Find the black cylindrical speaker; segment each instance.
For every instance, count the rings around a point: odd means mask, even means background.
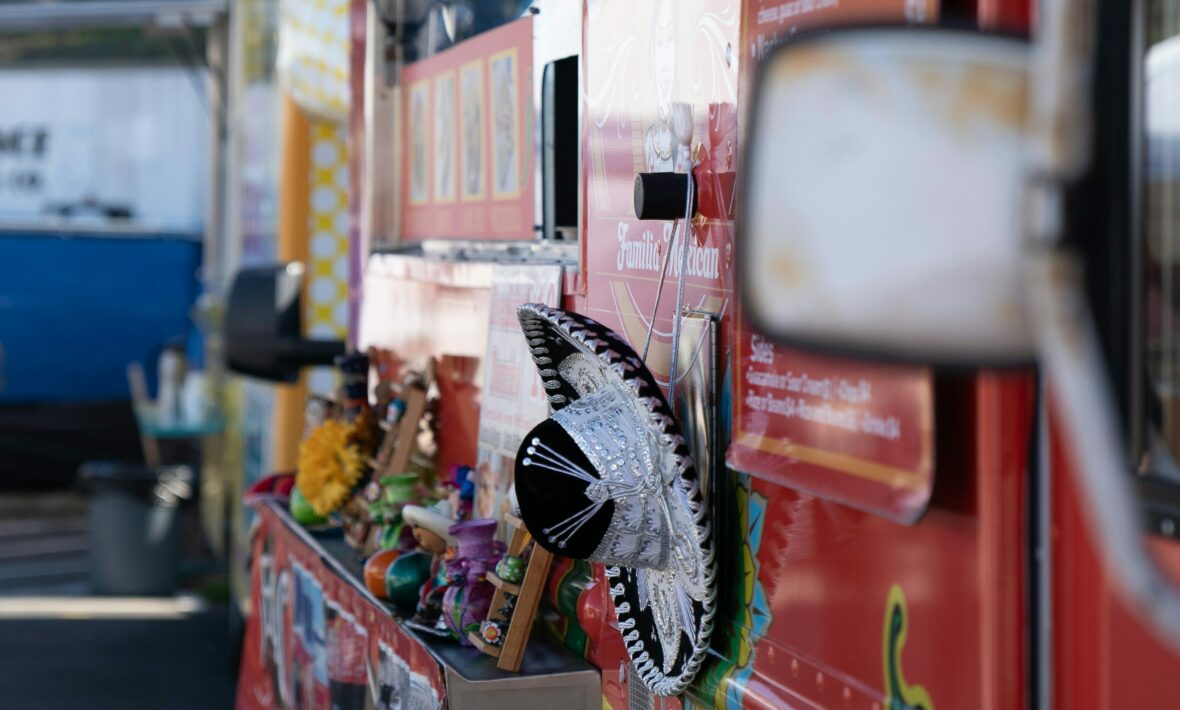
[[[685,206],[689,182],[693,179],[690,173],[663,172],[637,173],[634,182],[634,207],[637,218],[641,220],[671,220],[683,218],[685,214]],[[697,211],[697,195],[694,189],[690,216]]]

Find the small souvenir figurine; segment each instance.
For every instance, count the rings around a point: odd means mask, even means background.
[[[497,614],[503,619],[510,619],[515,609],[517,597],[516,595],[509,592],[504,592],[504,604],[497,610]]]
[[[447,570],[444,559],[449,548],[453,555],[457,540],[448,532],[454,521],[450,514],[450,503],[444,500],[429,508],[411,505],[406,506],[402,511],[403,520],[411,529],[420,549],[433,555],[429,579],[421,587],[417,610],[411,622],[412,627],[435,633],[442,611],[443,598],[447,589]]]
[[[418,477],[412,473],[396,476],[385,476],[380,479],[376,499],[371,501],[368,506],[368,512],[373,524],[379,528],[375,546],[381,549],[412,549],[414,545],[408,533],[403,536],[403,524],[402,511],[406,504],[413,502],[417,497]],[[374,492],[371,486],[366,488],[366,498],[370,498]]]
[[[406,505],[402,510],[402,515],[406,524],[410,525],[418,545],[424,550],[436,555],[442,555],[448,545],[455,546],[458,540],[448,531],[455,524],[449,501],[443,500],[427,508],[415,505]]]
[[[503,553],[504,545],[492,539],[498,526],[497,521],[488,519],[458,523],[449,529],[458,542],[454,564],[448,565],[449,587],[443,599],[443,618],[448,627],[463,645],[469,645],[466,635],[469,626],[476,625],[486,618],[495,590],[494,586],[486,580],[486,573]]]
[[[410,613],[415,609],[421,588],[430,578],[432,556],[427,553],[414,551],[399,555],[386,570],[385,585],[389,600],[395,604],[402,613]]]
[[[504,626],[504,622],[496,620],[485,620],[480,623],[480,634],[484,641],[490,645],[495,646],[500,646],[503,640]]]
[[[446,475],[439,480],[439,487],[442,493],[450,502],[457,522],[471,520],[475,487],[473,472],[470,466],[451,465]]]
[[[524,561],[519,557],[507,555],[498,562],[495,569],[496,576],[502,580],[514,584],[518,583],[522,580],[524,572]]]
[[[304,429],[301,438],[307,438],[311,432],[326,421],[335,417],[337,410],[335,402],[329,398],[319,395],[310,395],[306,401],[304,415]]]
[[[366,588],[375,596],[381,599],[386,599],[388,594],[386,587],[386,574],[392,564],[400,555],[400,550],[381,550],[373,554],[366,560],[363,571],[363,575]]]
[[[394,399],[386,405],[384,418],[378,422],[378,426],[384,433],[384,437],[375,455],[376,468],[383,471],[387,469],[391,463],[398,440],[398,425],[402,416],[406,410],[406,404],[404,400]]]
[[[462,521],[470,519],[474,489],[471,483],[471,476],[472,470],[469,466],[451,465],[445,477],[440,479],[439,485],[445,496],[449,499],[457,521]]]
[[[406,405],[404,401],[400,399],[393,399],[388,405],[386,409],[385,422],[389,429],[395,428],[406,410]]]
[[[367,503],[361,494],[355,494],[338,510],[338,517],[343,528],[345,541],[350,547],[363,553],[373,528],[371,519],[367,510]]]
[[[365,353],[354,352],[335,358],[335,364],[341,373],[341,383],[343,414],[345,419],[351,421],[363,411],[368,409],[368,392],[369,358]]]
[[[472,516],[476,486],[475,478],[470,475],[472,468],[464,466],[465,473],[462,485],[459,490],[458,495],[457,518],[460,520],[470,520]]]

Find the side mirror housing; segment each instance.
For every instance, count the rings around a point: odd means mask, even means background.
[[[772,51],[765,60],[755,90],[746,155],[742,163],[742,207],[737,226],[743,306],[756,328],[785,343],[883,359],[952,365],[997,364],[1030,360],[1032,347],[1020,285],[1029,72],[1028,43],[1005,37],[912,27],[852,29],[798,38]]]
[[[331,364],[334,358],[345,353],[344,341],[304,339],[302,335],[302,295],[304,280],[304,266],[299,263],[286,263],[240,270],[235,278],[228,300],[225,320],[226,358],[228,367],[232,372],[277,382],[296,382],[302,367],[310,365]]]
[[[1141,503],[1135,495],[1126,447],[1083,287],[1080,267],[1058,242],[1061,219],[1055,191],[1065,176],[1083,167],[1085,151],[1075,144],[1090,107],[1078,85],[1090,59],[1069,54],[1085,3],[1048,4],[1040,29],[1035,83],[1029,46],[1008,38],[938,29],[896,28],[843,29],[793,40],[768,55],[756,86],[742,175],[744,200],[738,222],[739,276],[743,308],[757,329],[774,339],[811,348],[933,365],[980,366],[1037,361],[1049,389],[1052,417],[1068,439],[1073,461],[1067,469],[1079,488],[1107,575],[1160,638],[1180,652],[1180,589],[1143,544]],[[1044,245],[1026,238],[1034,223],[1033,216]],[[1048,470],[1035,471],[1047,487]]]

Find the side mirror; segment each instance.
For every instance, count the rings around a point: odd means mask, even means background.
[[[1039,363],[1051,395],[1053,421],[1069,439],[1071,464],[1105,569],[1149,627],[1180,650],[1180,589],[1161,571],[1143,543],[1142,520],[1114,403],[1082,285],[1081,270],[1066,251],[1050,241],[1061,227],[1053,190],[1080,155],[1070,143],[1090,111],[1083,92],[1070,84],[1090,59],[1063,52],[1083,3],[1058,3],[1045,12],[1035,60],[1026,44],[997,36],[915,28],[844,29],[794,40],[768,55],[756,86],[742,175],[743,201],[738,223],[739,275],[743,308],[757,329],[774,339],[818,349],[936,365],[980,366],[1022,361]],[[1028,217],[1048,233],[1034,246]],[[1044,176],[1027,156],[1049,157]],[[1024,203],[1041,188],[1043,201]],[[1044,486],[1049,472],[1037,470]]]
[[[236,373],[279,382],[295,382],[303,366],[332,364],[334,358],[345,353],[345,342],[333,340],[309,340],[302,337],[302,297],[305,269],[299,262],[239,270],[229,295],[225,319],[226,327],[226,357],[228,369]]]
[[[1009,38],[952,31],[909,28],[863,28],[800,38],[776,49],[766,58],[756,87],[742,178],[743,203],[738,224],[743,305],[751,320],[764,334],[788,343],[896,360],[952,365],[1028,361],[1032,348],[1019,285],[1029,80],[1029,44]]]

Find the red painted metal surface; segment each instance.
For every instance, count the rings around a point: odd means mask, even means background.
[[[775,345],[748,328],[739,315],[736,323],[733,422],[727,463],[732,467],[823,498],[836,501],[904,523],[915,523],[925,510],[933,488],[934,454],[933,377],[926,368],[863,362],[804,352]]]
[[[716,524],[721,564],[719,610],[711,657],[686,697],[694,706],[744,708],[1026,708],[1033,687],[1029,516],[1035,387],[1031,372],[983,373],[929,381],[933,422],[931,488],[922,518],[911,526],[800,491],[790,480],[726,472]],[[638,4],[622,0],[585,2],[583,69],[584,271],[570,287],[565,306],[603,320],[639,346],[647,332],[656,282],[650,258],[663,258],[669,225],[635,220],[631,212],[631,181],[636,171],[674,167],[679,143],[672,126],[673,104],[689,105],[691,137],[686,144],[699,182],[701,214],[689,233],[694,265],[687,278],[687,302],[723,313],[722,369],[741,367],[735,347],[747,333],[733,327],[733,220],[735,155],[740,154],[740,108],[755,59],[774,33],[848,19],[837,13],[796,14],[772,27],[770,11],[825,7],[821,0],[811,3],[711,0]],[[1051,693],[1056,708],[1171,707],[1180,656],[1163,645],[1121,599],[1094,552],[1094,530],[1080,508],[1068,440],[1051,430]],[[623,649],[600,567],[559,559],[547,588],[549,629],[602,670],[603,706],[677,708],[680,700],[652,703],[628,678]],[[1027,0],[978,0],[978,20],[983,29],[1027,31],[1032,16]],[[650,359],[657,375],[666,375],[673,292],[665,288]],[[1151,550],[1180,579],[1180,543],[1152,538]],[[723,419],[741,399],[734,388],[723,396]],[[850,442],[828,441],[833,451],[848,452]],[[859,4],[846,1],[825,6],[849,11]],[[928,19],[938,10],[931,2],[921,6]],[[882,2],[900,13],[909,4]]]
[[[285,708],[359,708],[380,700],[384,684],[395,697],[414,698],[415,707],[442,708],[446,707],[446,688],[443,670],[422,644],[404,631],[383,605],[375,600],[357,577],[340,570],[308,542],[303,531],[278,506],[259,501],[255,507],[260,520],[251,547],[251,613],[246,623],[236,701],[238,710]]]
[[[736,708],[823,707],[889,707],[1012,708],[1025,707],[1027,691],[1027,485],[1034,398],[1031,375],[986,373],[939,382],[917,369],[914,383],[926,388],[925,417],[934,419],[932,447],[911,449],[911,463],[929,462],[933,476],[916,509],[926,515],[910,526],[801,492],[789,479],[726,472],[718,521],[721,588],[714,651],[687,697],[699,705]],[[688,239],[698,266],[687,274],[686,303],[723,313],[722,369],[729,374],[739,363],[733,324],[732,237],[733,172],[740,149],[739,110],[755,61],[771,37],[798,28],[870,17],[854,11],[873,6],[877,17],[907,18],[906,9],[933,20],[937,6],[899,2],[828,4],[716,0],[638,5],[618,0],[600,0],[585,7],[583,66],[584,271],[569,305],[604,322],[641,347],[648,329],[661,260],[672,224],[636,221],[631,210],[631,181],[637,171],[675,168],[678,140],[671,117],[679,110],[691,114],[691,138],[682,142],[696,161],[703,217],[695,219]],[[622,666],[625,658],[599,573],[558,567],[548,590],[551,605],[576,604],[553,628],[603,671],[604,703],[616,709],[637,701]],[[658,376],[666,375],[674,290],[665,288],[648,362]],[[832,434],[821,437],[830,451],[855,451],[856,443]],[[736,386],[722,397],[723,417],[741,405]],[[842,362],[843,373],[862,376],[876,366]],[[830,359],[786,352],[788,367],[792,356],[834,366]]]
[[[984,372],[976,376],[977,420],[975,425],[979,532],[979,565],[981,582],[981,708],[1017,708],[1025,705],[1028,683],[1029,615],[1028,611],[1029,527],[1029,478],[1035,397],[1035,386],[1031,373],[1002,375]]]
[[[994,31],[1027,32],[1032,25],[1034,10],[1029,0],[978,0],[977,13],[980,27],[985,30]]]
[[[1170,708],[1176,706],[1175,686],[1180,673],[1180,654],[1163,644],[1144,619],[1124,601],[1098,556],[1093,537],[1102,533],[1090,523],[1078,490],[1077,475],[1067,434],[1051,421],[1050,449],[1052,520],[1052,704],[1056,709],[1095,710]],[[1145,541],[1156,560],[1176,584],[1180,582],[1180,542],[1148,535]]]

